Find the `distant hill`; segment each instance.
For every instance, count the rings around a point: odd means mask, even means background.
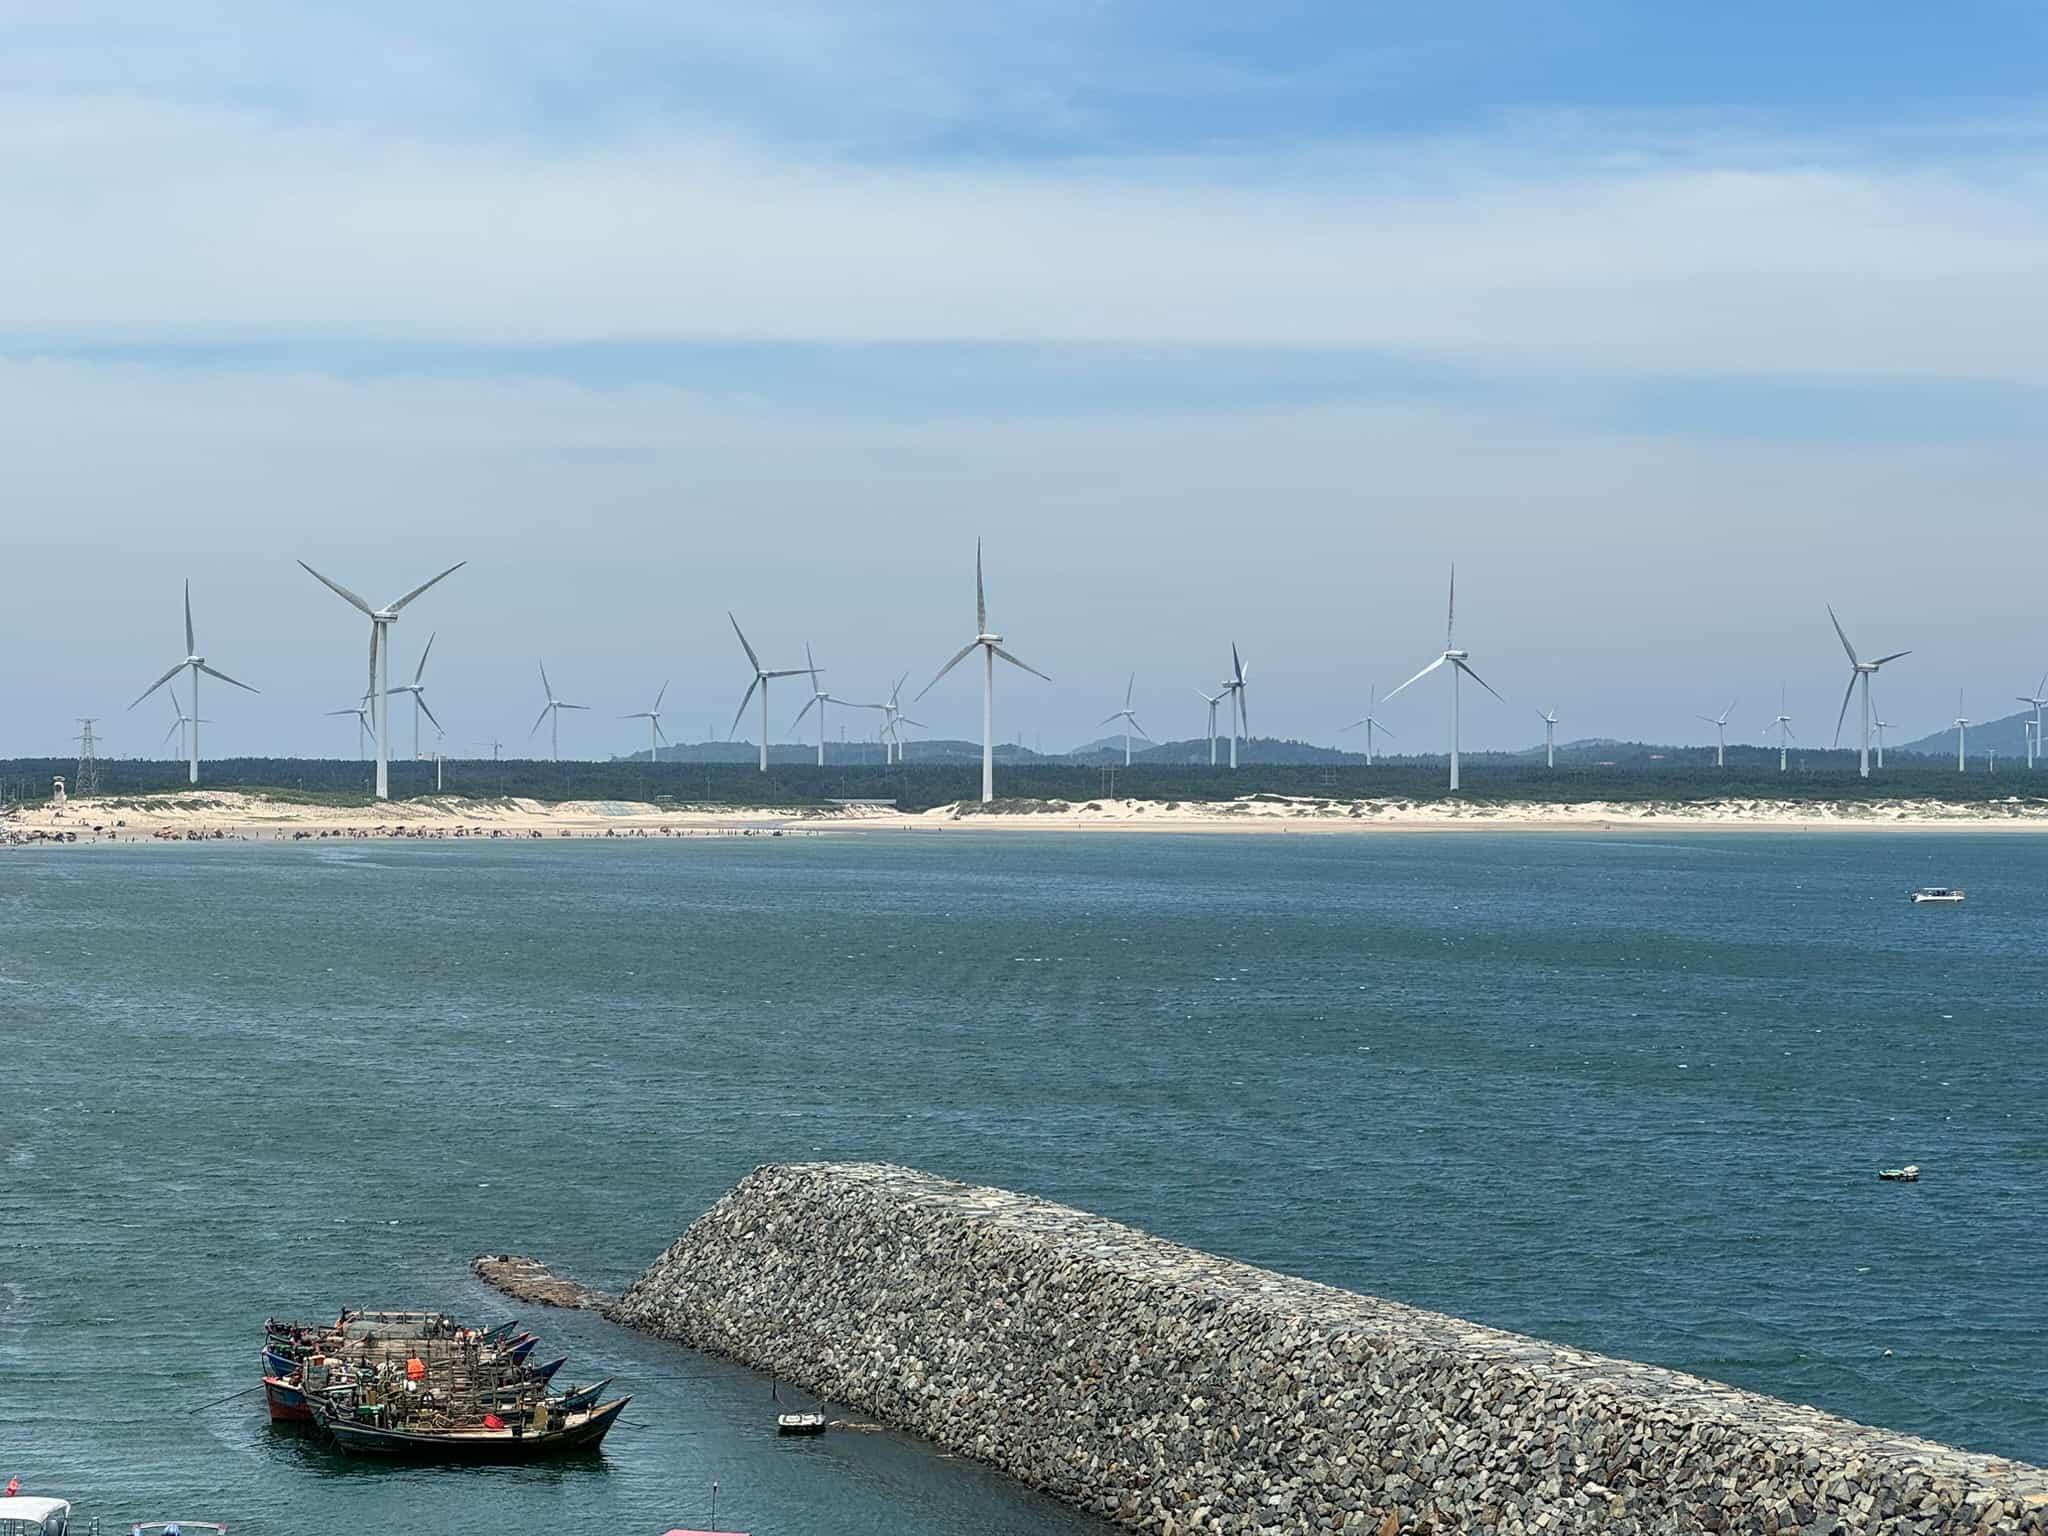
[[[2031,709],[1979,724],[1973,723],[1967,729],[1966,744],[1968,756],[1976,760],[1995,750],[1999,759],[2025,763],[2025,723],[2033,718]],[[1900,744],[1888,744],[1887,753],[1919,754],[1953,761],[1956,750],[1956,729],[1951,725],[1920,738]]]

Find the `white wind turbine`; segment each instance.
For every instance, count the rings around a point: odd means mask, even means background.
[[[827,710],[830,705],[837,704],[844,708],[865,709],[879,709],[883,706],[843,700],[818,687],[816,679],[820,669],[816,669],[811,647],[807,641],[806,650],[807,669],[813,680],[813,694],[796,716],[790,729],[794,732],[803,719],[815,706],[819,716],[818,766],[825,767],[827,743]]]
[[[622,715],[620,719],[645,719],[649,721],[651,730],[650,749],[650,764],[658,763],[658,748],[666,739],[661,727],[661,706],[668,684],[665,679],[650,710]]]
[[[880,734],[884,741],[887,763],[900,763],[903,759],[903,743],[899,728],[906,724],[923,729],[925,724],[910,718],[900,708],[900,691],[908,675],[907,671],[892,685],[886,703],[879,706],[863,706],[879,708],[885,718]]]
[[[756,655],[730,610],[728,616],[747,656],[754,675],[737,711],[728,736],[730,740],[757,688],[761,698],[761,739],[759,751],[759,771],[765,773],[768,769],[768,683],[775,678],[808,674],[809,669],[785,669],[763,670]]]
[[[1132,704],[1135,675],[1133,672],[1127,682],[1125,706],[1104,719],[1100,724],[1107,725],[1121,719],[1124,723],[1123,737],[1124,747],[1124,767],[1131,766],[1132,756],[1131,735],[1133,730],[1150,743],[1151,739],[1136,719]]]
[[[554,694],[543,663],[539,665],[547,702],[529,732],[530,739],[542,723],[551,723],[551,760],[559,762],[559,714],[563,709],[586,710],[589,706],[560,700]]]
[[[1790,727],[1792,717],[1785,710],[1785,688],[1781,683],[1781,710],[1772,723],[1780,733],[1780,769],[1782,775],[1787,769],[1787,743],[1793,736]]]
[[[324,713],[331,717],[348,716],[356,717],[358,724],[358,732],[359,762],[365,755],[364,746],[365,732],[374,737],[374,728],[370,723],[371,711],[367,695],[364,700],[354,707],[331,710]]]
[[[1539,711],[1539,717],[1545,725],[1546,768],[1554,770],[1554,730],[1558,720],[1557,712],[1553,709],[1547,712]]]
[[[1966,730],[1970,720],[1962,714],[1963,702],[1963,690],[1958,690],[1958,717],[1952,722],[1956,728],[1958,739],[1958,773],[1966,772]]]
[[[1453,793],[1460,787],[1460,762],[1459,739],[1460,717],[1460,676],[1469,675],[1483,688],[1502,702],[1507,702],[1469,666],[1469,652],[1456,649],[1454,639],[1455,601],[1455,568],[1453,564],[1450,581],[1450,596],[1447,614],[1446,647],[1440,656],[1389,694],[1389,701],[1421,678],[1446,665],[1452,668],[1452,698],[1449,787]]]
[[[1384,731],[1391,737],[1397,734],[1376,719],[1375,711],[1377,704],[1376,685],[1370,685],[1369,690],[1369,705],[1367,715],[1341,729],[1347,731],[1361,727],[1366,730],[1365,751],[1368,767],[1373,766],[1375,759],[1375,731]]]
[[[1871,679],[1883,665],[1908,655],[1911,651],[1903,651],[1882,657],[1867,663],[1861,661],[1829,604],[1828,611],[1839,638],[1852,664],[1852,676],[1845,694],[1835,735],[1835,745],[1839,745],[1840,732],[1851,699],[1861,683],[1861,729],[1859,771],[1862,777],[1869,778],[1871,763],[1870,757],[1872,716],[1869,689]]]
[[[186,757],[185,732],[187,726],[196,723],[184,712],[174,686],[167,690],[167,697],[173,706],[175,718],[173,725],[167,730],[163,744],[168,744],[174,734],[180,742],[179,755],[180,760]]]
[[[424,701],[423,672],[437,634],[430,634],[429,640],[421,655],[413,681],[408,684],[401,684],[387,691],[391,695],[410,694],[414,705],[412,757],[414,761],[420,760],[420,722],[422,713],[435,724],[437,731],[444,734],[438,720]]]
[[[1249,740],[1246,679],[1247,672],[1234,641],[1232,647],[1232,674],[1220,684],[1231,702],[1230,768],[1235,771],[1238,766],[1238,744],[1240,725],[1248,748]]]
[[[255,693],[259,691],[228,676],[209,665],[197,651],[190,599],[190,579],[185,582],[184,596],[186,655],[131,703],[131,710],[158,689],[171,682],[182,669],[191,671],[190,685],[193,707],[189,747],[189,783],[199,783],[199,709],[198,678],[203,673],[238,688]]]
[[[987,621],[981,543],[978,538],[976,568],[978,634],[949,660],[916,697],[920,700],[961,661],[978,648],[983,651],[984,677],[982,803],[993,800],[993,745],[992,722],[993,664],[997,657],[1046,681],[1052,681],[1048,676],[1001,647],[1002,636],[989,630]]]
[[[1215,696],[1208,695],[1200,689],[1196,689],[1198,696],[1204,700],[1208,709],[1208,724],[1209,766],[1216,766],[1217,739],[1216,720],[1218,706],[1228,694],[1227,690]]]
[[[1732,699],[1730,705],[1717,717],[1701,715],[1696,717],[1707,723],[1717,726],[1717,768],[1725,768],[1725,729],[1729,718],[1738,701]]]
[[[2032,696],[2020,696],[2019,701],[2032,707],[2035,716],[2031,723],[2032,733],[2028,736],[2027,766],[2030,770],[2035,767],[2039,747],[2043,707],[2048,705],[2048,672],[2044,674]]]
[[[389,629],[403,609],[424,592],[466,564],[466,560],[455,564],[380,609],[371,607],[363,598],[309,566],[302,560],[297,562],[312,576],[371,619],[372,637],[369,661],[369,690],[376,713],[373,733],[378,749],[375,794],[378,799],[389,799],[388,767],[389,715],[388,689]]]
[[[1873,722],[1876,750],[1875,765],[1880,772],[1884,769],[1884,732],[1893,724],[1874,717]]]

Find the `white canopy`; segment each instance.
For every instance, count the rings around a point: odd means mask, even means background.
[[[54,1514],[69,1514],[70,1504],[63,1499],[35,1496],[0,1497],[0,1521],[13,1520],[33,1524],[40,1524]]]

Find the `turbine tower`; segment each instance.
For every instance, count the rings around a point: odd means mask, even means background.
[[[1545,724],[1546,769],[1554,769],[1554,729],[1558,719],[1557,713],[1553,710],[1546,712],[1539,712],[1539,717]]]
[[[374,730],[370,725],[371,711],[367,695],[365,700],[353,707],[332,710],[325,712],[329,717],[350,716],[356,717],[358,724],[358,732],[359,762],[365,757],[364,745],[365,731],[374,736]]]
[[[1216,720],[1218,706],[1228,694],[1227,686],[1224,692],[1212,697],[1199,689],[1195,690],[1200,698],[1204,700],[1208,708],[1208,724],[1209,766],[1213,768],[1216,764],[1216,743],[1217,739]]]
[[[1725,730],[1729,717],[1736,705],[1737,700],[1731,700],[1730,705],[1717,717],[1713,717],[1701,715],[1696,717],[1717,727],[1717,768],[1725,768]]]
[[[1249,744],[1248,711],[1246,705],[1246,670],[1239,655],[1237,646],[1232,642],[1232,673],[1221,685],[1231,701],[1230,769],[1238,769],[1238,738],[1241,724],[1247,748]]]
[[[657,694],[653,707],[648,711],[630,713],[619,717],[623,719],[647,719],[651,728],[650,751],[650,765],[658,763],[658,747],[666,739],[661,727],[661,706],[668,684],[666,679]]]
[[[559,714],[563,709],[586,710],[589,706],[559,700],[554,694],[543,663],[539,665],[547,702],[529,732],[530,739],[542,723],[551,723],[551,760],[559,763]]]
[[[1780,732],[1780,770],[1782,775],[1787,769],[1787,742],[1794,736],[1790,729],[1791,716],[1785,712],[1785,689],[1781,682],[1781,711],[1772,723]]]
[[[1963,702],[1963,690],[1958,690],[1958,717],[1953,721],[1958,737],[1958,773],[1966,772],[1966,730],[1970,720],[1962,714]]]
[[[2021,696],[2019,701],[2032,707],[2035,716],[2031,723],[2032,733],[2028,738],[2027,766],[2030,770],[2035,767],[2040,742],[2043,705],[2048,705],[2048,672],[2044,674],[2032,696]]]
[[[458,562],[382,608],[374,608],[361,597],[301,561],[302,569],[371,619],[372,635],[369,662],[369,690],[377,713],[373,733],[378,749],[375,794],[378,799],[389,799],[388,752],[389,731],[388,672],[389,629],[404,608],[434,585],[461,568],[467,561]]]
[[[1104,719],[1100,724],[1107,725],[1120,719],[1124,722],[1123,738],[1124,744],[1124,767],[1130,767],[1132,759],[1131,734],[1135,728],[1137,734],[1149,742],[1152,740],[1136,720],[1132,704],[1135,675],[1133,672],[1127,682],[1125,706]]]
[[[1869,689],[1871,679],[1883,665],[1908,655],[1911,651],[1903,651],[1882,657],[1867,663],[1861,661],[1829,604],[1828,611],[1841,642],[1852,664],[1852,674],[1839,715],[1835,743],[1838,747],[1841,728],[1851,699],[1861,683],[1861,725],[1859,771],[1862,778],[1869,778],[1871,764],[1870,757],[1872,716]]]
[[[1884,732],[1893,724],[1876,717],[1873,721],[1876,750],[1875,766],[1881,773],[1884,767]]]
[[[171,682],[181,670],[189,669],[191,674],[190,688],[193,706],[189,747],[189,782],[196,785],[199,781],[199,706],[198,679],[202,673],[254,694],[259,691],[226,675],[209,665],[197,649],[190,600],[190,584],[187,578],[184,591],[186,655],[131,703],[130,711],[158,689]]]
[[[420,758],[420,722],[422,713],[435,724],[438,733],[443,730],[424,700],[423,672],[437,634],[430,634],[429,640],[421,655],[413,681],[408,684],[401,684],[389,690],[390,695],[410,694],[414,704],[412,759],[417,762]]]
[[[1369,685],[1369,705],[1367,715],[1341,729],[1347,731],[1361,727],[1366,730],[1365,751],[1368,767],[1373,766],[1375,759],[1375,732],[1384,730],[1390,737],[1396,734],[1377,720],[1375,712],[1377,703],[1376,685]]]
[[[1460,788],[1460,675],[1471,675],[1476,683],[1502,702],[1507,702],[1469,666],[1469,653],[1456,649],[1454,638],[1455,603],[1455,565],[1451,569],[1445,650],[1440,656],[1389,694],[1389,701],[1417,681],[1447,664],[1452,668],[1452,697],[1449,789],[1454,793]]]
[[[920,700],[951,670],[977,648],[983,650],[984,676],[982,803],[989,803],[993,798],[993,745],[992,722],[993,664],[997,657],[1046,681],[1052,681],[1049,677],[1002,648],[1002,636],[989,630],[986,613],[981,542],[978,538],[976,568],[978,634],[949,660],[916,697]]]
[[[728,735],[730,740],[757,688],[761,698],[761,739],[759,751],[759,772],[766,773],[768,769],[768,683],[775,678],[807,674],[807,669],[786,669],[764,670],[760,665],[756,654],[737,623],[736,617],[729,611],[728,615],[753,671],[753,677],[737,711]]]

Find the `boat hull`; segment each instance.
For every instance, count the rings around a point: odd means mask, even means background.
[[[352,1456],[416,1461],[508,1464],[595,1452],[631,1398],[620,1398],[597,1409],[579,1424],[540,1435],[505,1432],[421,1433],[362,1424],[331,1412],[320,1419],[321,1426],[339,1450]]]
[[[269,1416],[273,1422],[310,1423],[314,1416],[305,1392],[299,1387],[275,1375],[267,1375],[263,1382]]]

